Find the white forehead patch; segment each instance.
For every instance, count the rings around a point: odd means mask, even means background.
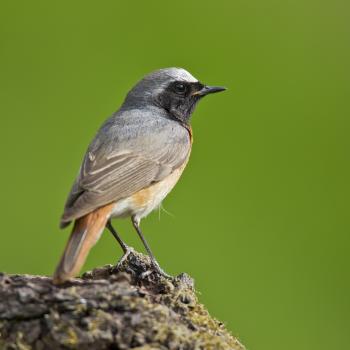
[[[142,80],[138,82],[134,88],[138,90],[141,86],[144,91],[146,90],[148,91],[157,89],[164,88],[169,85],[170,81],[181,81],[191,83],[195,83],[199,80],[192,76],[189,72],[182,68],[163,68],[165,69],[160,69],[149,74],[145,76]]]
[[[169,71],[169,75],[172,76],[175,80],[179,80],[189,82],[198,82],[198,79],[197,79],[190,74],[189,72],[184,69],[180,68],[170,68]]]
[[[161,69],[150,74],[149,76],[168,77],[172,79],[172,80],[188,82],[192,83],[199,82],[197,81],[199,80],[192,76],[189,72],[182,68],[164,68],[166,69]]]

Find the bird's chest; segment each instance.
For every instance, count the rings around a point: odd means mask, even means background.
[[[175,185],[179,179],[185,167],[187,162],[179,168],[173,171],[172,173],[162,180],[151,185],[150,186],[139,191],[129,197],[119,200],[116,204],[114,208],[112,213],[112,217],[122,217],[131,216],[135,215],[136,218],[140,219],[148,215],[152,211],[159,206],[164,199],[167,195],[172,189]]]

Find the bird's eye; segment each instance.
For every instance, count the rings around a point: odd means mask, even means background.
[[[186,92],[187,88],[185,84],[181,83],[176,83],[174,87],[175,92],[179,94],[184,94]]]

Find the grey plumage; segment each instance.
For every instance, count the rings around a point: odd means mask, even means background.
[[[119,111],[104,123],[90,145],[84,158],[82,166],[67,200],[61,222],[61,227],[65,227],[73,220],[85,215],[95,209],[106,204],[126,197],[154,183],[163,179],[187,160],[191,148],[191,144],[188,130],[170,115],[168,111],[161,107],[157,99],[157,93],[163,91],[170,82],[182,80],[195,83],[197,80],[184,70],[175,68],[170,68],[157,71],[147,76],[136,85],[129,93]]]
[[[73,229],[62,256],[54,274],[54,283],[58,284],[63,283],[80,271],[90,250],[100,237],[106,226],[117,240],[126,256],[131,249],[126,245],[112,225],[111,219],[130,216],[134,227],[142,241],[156,271],[164,276],[170,277],[161,269],[143,235],[140,228],[140,220],[158,207],[180,178],[189,158],[192,142],[192,133],[190,125],[190,117],[198,101],[207,94],[221,91],[225,88],[206,86],[197,81],[191,74],[180,68],[160,69],[146,76],[128,93],[121,108],[104,123],[89,146],[83,160],[82,165],[67,200],[61,222],[61,227],[67,226],[71,221],[75,221]]]
[[[162,180],[185,161],[190,151],[190,142],[187,130],[175,121],[160,115],[158,110],[142,110],[142,116],[138,110],[123,111],[115,115],[105,123],[89,147],[83,161],[82,167],[70,193],[61,222],[62,227],[71,221],[86,214],[99,207],[126,197],[148,186],[154,182]]]

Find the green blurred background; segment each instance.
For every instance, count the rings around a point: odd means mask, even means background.
[[[194,145],[191,160],[180,182],[163,205],[173,215],[155,212],[143,222],[144,232],[163,267],[173,275],[185,271],[195,277],[200,297],[213,315],[224,321],[249,349],[346,349],[350,343],[349,218],[349,181],[350,17],[348,1],[273,1],[150,1],[123,3],[116,1],[2,1],[0,7],[1,49],[0,61],[1,169],[1,221],[0,270],[13,273],[51,274],[61,253],[69,231],[59,232],[58,222],[67,195],[87,146],[100,124],[119,107],[126,93],[139,78],[158,67],[182,66],[204,82],[228,86],[228,92],[205,98],[193,115]],[[105,234],[89,257],[86,268],[116,262],[122,253],[110,234]],[[126,241],[138,249],[142,249],[129,220],[115,222]]]

